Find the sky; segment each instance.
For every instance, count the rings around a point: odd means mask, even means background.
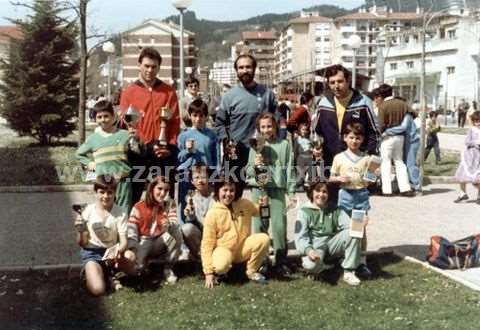
[[[87,23],[89,27],[94,27],[98,31],[106,34],[121,32],[140,24],[144,20],[148,18],[158,18],[162,19],[179,12],[172,5],[173,0],[92,0],[89,4]],[[364,0],[338,0],[334,2],[327,0],[193,0],[189,9],[196,13],[197,18],[222,21],[240,20],[268,13],[283,13],[300,10],[304,8],[322,4],[334,4],[349,9],[357,7],[364,4]],[[23,18],[29,11],[11,5],[9,0],[0,0],[0,25],[6,25],[10,24],[4,17],[17,18]],[[28,3],[33,1],[24,0]]]

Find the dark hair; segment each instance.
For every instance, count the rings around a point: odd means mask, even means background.
[[[190,115],[194,113],[202,113],[206,116],[208,116],[208,105],[201,99],[195,99],[195,100],[191,102],[188,108],[188,114]]]
[[[389,97],[393,95],[393,87],[387,84],[382,84],[376,89],[377,91],[375,96],[379,96],[385,99],[385,98]]]
[[[229,89],[231,88],[231,85],[227,83],[224,83],[222,87],[225,87]]]
[[[240,188],[238,187],[238,183],[232,180],[228,180],[228,179],[221,175],[215,180],[213,187],[214,193],[214,199],[217,201],[219,201],[219,191],[222,187],[227,185],[232,186],[234,186],[236,192]],[[235,200],[237,200],[238,199],[236,195]]]
[[[301,105],[306,104],[312,99],[313,99],[313,95],[309,92],[306,92],[302,93],[302,94],[300,98],[300,103]]]
[[[273,114],[269,112],[263,112],[257,116],[256,123],[256,127],[257,131],[259,131],[260,123],[261,120],[266,119],[270,119],[272,123],[272,125],[275,130],[275,137],[278,137],[279,131],[279,127],[277,122],[275,119]]]
[[[330,192],[331,188],[329,182],[325,179],[327,178],[317,177],[314,181],[307,183],[306,192],[307,197],[312,203],[313,201],[313,192],[316,191],[320,191],[321,188],[325,187],[330,196]]]
[[[429,116],[431,118],[435,117],[439,114],[435,111],[430,111]]]
[[[204,171],[204,170],[208,172],[208,166],[202,161],[200,160],[193,164],[190,170],[191,173],[200,171]]]
[[[470,116],[470,120],[472,121],[472,123],[475,121],[480,121],[480,111],[476,110],[478,111],[474,111]]]
[[[98,189],[111,190],[115,191],[117,184],[117,182],[113,176],[106,174],[101,175],[97,176],[96,180],[95,180],[93,189],[96,193]]]
[[[355,135],[364,137],[365,135],[365,130],[362,124],[360,123],[349,123],[345,128],[343,132],[344,135],[349,135],[347,134],[352,133]]]
[[[252,62],[253,69],[254,73],[257,66],[257,62],[255,58],[252,55],[248,54],[240,54],[236,59],[234,63],[234,69],[237,70],[237,64],[239,60],[245,58],[249,58]]]
[[[149,58],[158,62],[158,64],[159,66],[162,62],[162,58],[160,54],[157,50],[152,47],[146,47],[142,49],[138,58],[138,63],[141,64],[142,62],[144,57],[145,57]]]
[[[114,111],[113,106],[111,102],[105,100],[101,100],[101,101],[96,102],[93,108],[93,112],[95,116],[99,113],[102,112],[107,112],[111,114],[112,115],[114,115]]]
[[[346,80],[350,80],[351,74],[349,70],[343,66],[339,64],[335,64],[337,65],[333,65],[327,68],[325,72],[325,77],[328,83],[330,77],[334,76],[339,72],[343,72],[344,76]]]
[[[150,182],[147,187],[147,189],[145,199],[145,203],[148,208],[151,208],[157,205],[158,203],[155,199],[153,195],[153,191],[156,185],[160,183],[165,183],[168,187],[169,185],[165,176],[155,176]]]
[[[195,84],[199,85],[200,85],[200,84],[199,80],[195,77],[193,76],[188,77],[185,81],[185,85],[187,88],[189,84],[197,83]]]

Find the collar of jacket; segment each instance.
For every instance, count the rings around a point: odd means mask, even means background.
[[[154,89],[161,85],[163,83],[160,79],[156,78],[155,77],[155,81],[153,85],[152,89]],[[143,88],[149,88],[139,79],[138,79],[133,83],[136,85]]]
[[[353,94],[348,106],[347,107],[351,104],[357,102],[362,98],[362,94],[357,90],[355,89],[351,89],[353,93]],[[330,90],[326,90],[324,93],[324,95],[335,108],[335,97],[334,93]]]

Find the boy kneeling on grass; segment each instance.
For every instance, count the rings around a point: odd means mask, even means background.
[[[87,205],[83,211],[75,218],[75,226],[78,232],[77,237],[77,242],[81,248],[80,253],[85,275],[87,289],[92,295],[97,296],[103,295],[106,290],[106,280],[110,279],[110,274],[117,271],[120,271],[130,275],[135,273],[134,267],[135,257],[133,253],[127,249],[127,214],[125,209],[114,204],[115,193],[117,184],[113,177],[106,175],[98,176],[94,185],[95,197],[95,203]],[[118,281],[111,280],[112,288],[116,290],[121,287]]]
[[[248,200],[243,198],[235,200],[236,184],[223,178],[218,178],[214,185],[214,197],[216,201],[208,212],[203,225],[203,235],[201,245],[201,255],[203,271],[205,275],[205,288],[213,288],[217,282],[217,276],[225,274],[229,271],[233,263],[240,263],[247,262],[246,276],[252,281],[259,283],[266,283],[265,277],[258,271],[268,254],[270,240],[268,235],[264,233],[251,234],[252,217],[260,214],[259,206]],[[266,204],[268,198],[264,196],[260,201],[261,205]]]
[[[302,265],[307,273],[315,275],[334,266],[330,264],[325,264],[327,259],[341,257],[343,258],[341,265],[344,270],[343,280],[350,285],[359,285],[361,281],[355,274],[355,269],[360,265],[361,247],[361,239],[357,238],[351,237],[349,232],[350,224],[350,218],[344,211],[337,207],[328,204],[328,189],[327,182],[320,180],[316,180],[308,186],[307,191],[308,202],[299,208],[295,228],[295,245],[300,254],[304,256],[302,259]]]

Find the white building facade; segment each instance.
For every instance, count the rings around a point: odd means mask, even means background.
[[[234,69],[234,64],[232,60],[219,61],[213,63],[213,67],[210,71],[210,79],[215,83],[220,86],[224,84],[228,84],[231,86],[235,85],[237,81],[237,77],[236,73]]]
[[[427,29],[427,36],[425,45],[426,91],[426,101],[430,108],[437,109],[440,105],[447,109],[453,110],[462,99],[469,101],[478,100],[480,91],[480,29],[479,18],[473,15],[448,15],[440,17],[432,22]],[[412,102],[420,100],[420,88],[422,44],[419,30],[396,36],[399,41],[398,45],[384,49],[385,63],[385,82],[394,86],[397,94]]]

